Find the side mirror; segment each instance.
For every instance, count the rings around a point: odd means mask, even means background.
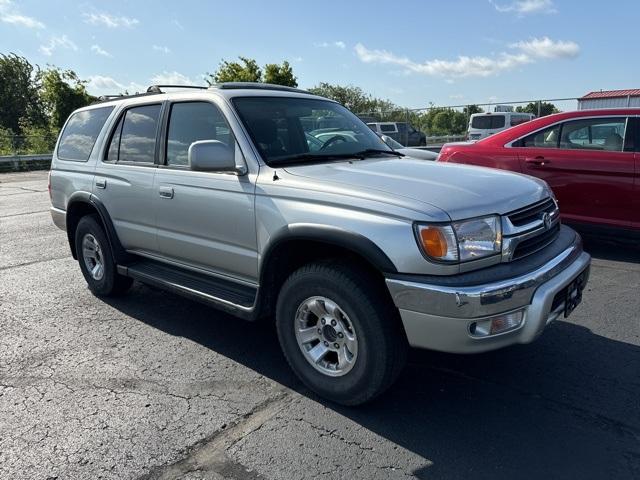
[[[235,152],[235,148],[216,140],[204,140],[198,141],[191,144],[188,151],[188,160],[190,169],[194,171],[215,172],[235,172],[240,174],[244,173],[243,168],[236,165]]]

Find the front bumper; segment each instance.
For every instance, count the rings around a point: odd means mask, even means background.
[[[574,242],[551,260],[529,272],[512,278],[467,286],[441,285],[403,278],[387,278],[386,282],[394,302],[398,307],[410,346],[454,353],[473,353],[493,350],[514,344],[532,342],[544,330],[545,326],[564,313],[564,302],[554,304],[554,297],[585,271],[584,282],[588,277],[590,256],[583,251],[580,238],[576,235]],[[523,312],[523,320],[517,328],[497,334],[480,337],[473,335],[471,325],[497,315],[520,310]]]

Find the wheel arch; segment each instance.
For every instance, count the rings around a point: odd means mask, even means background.
[[[87,215],[96,214],[99,218],[101,224],[104,229],[116,263],[122,263],[126,261],[127,254],[119,240],[110,216],[105,206],[96,196],[86,192],[75,192],[68,201],[66,214],[67,234],[69,244],[73,258],[77,259],[75,240],[75,234],[77,226],[81,218]]]

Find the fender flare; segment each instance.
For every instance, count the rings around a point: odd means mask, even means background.
[[[67,216],[75,203],[82,203],[87,204],[97,211],[102,223],[114,257],[114,261],[118,264],[126,263],[129,256],[123,247],[117,234],[110,216],[104,204],[94,195],[88,192],[80,191],[73,194],[69,199],[67,206]],[[73,257],[76,258],[74,233],[67,229],[67,235],[72,253]]]
[[[293,224],[282,228],[272,236],[260,263],[260,277],[264,276],[264,267],[267,263],[274,249],[284,242],[299,240],[315,241],[344,248],[360,255],[379,270],[384,273],[398,273],[394,264],[378,245],[365,236],[358,233],[327,225],[299,224]]]

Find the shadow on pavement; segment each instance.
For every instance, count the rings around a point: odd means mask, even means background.
[[[413,472],[418,479],[465,479],[640,478],[640,347],[600,336],[575,323],[559,321],[551,325],[535,343],[484,354],[463,356],[424,351],[412,351],[409,364],[393,388],[374,402],[358,408],[347,408],[328,404],[305,389],[290,370],[280,351],[274,327],[266,323],[249,324],[197,303],[143,286],[138,286],[127,297],[109,300],[110,304],[128,315],[169,334],[188,338],[257,372],[324,404],[384,438],[423,457],[427,466]]]

